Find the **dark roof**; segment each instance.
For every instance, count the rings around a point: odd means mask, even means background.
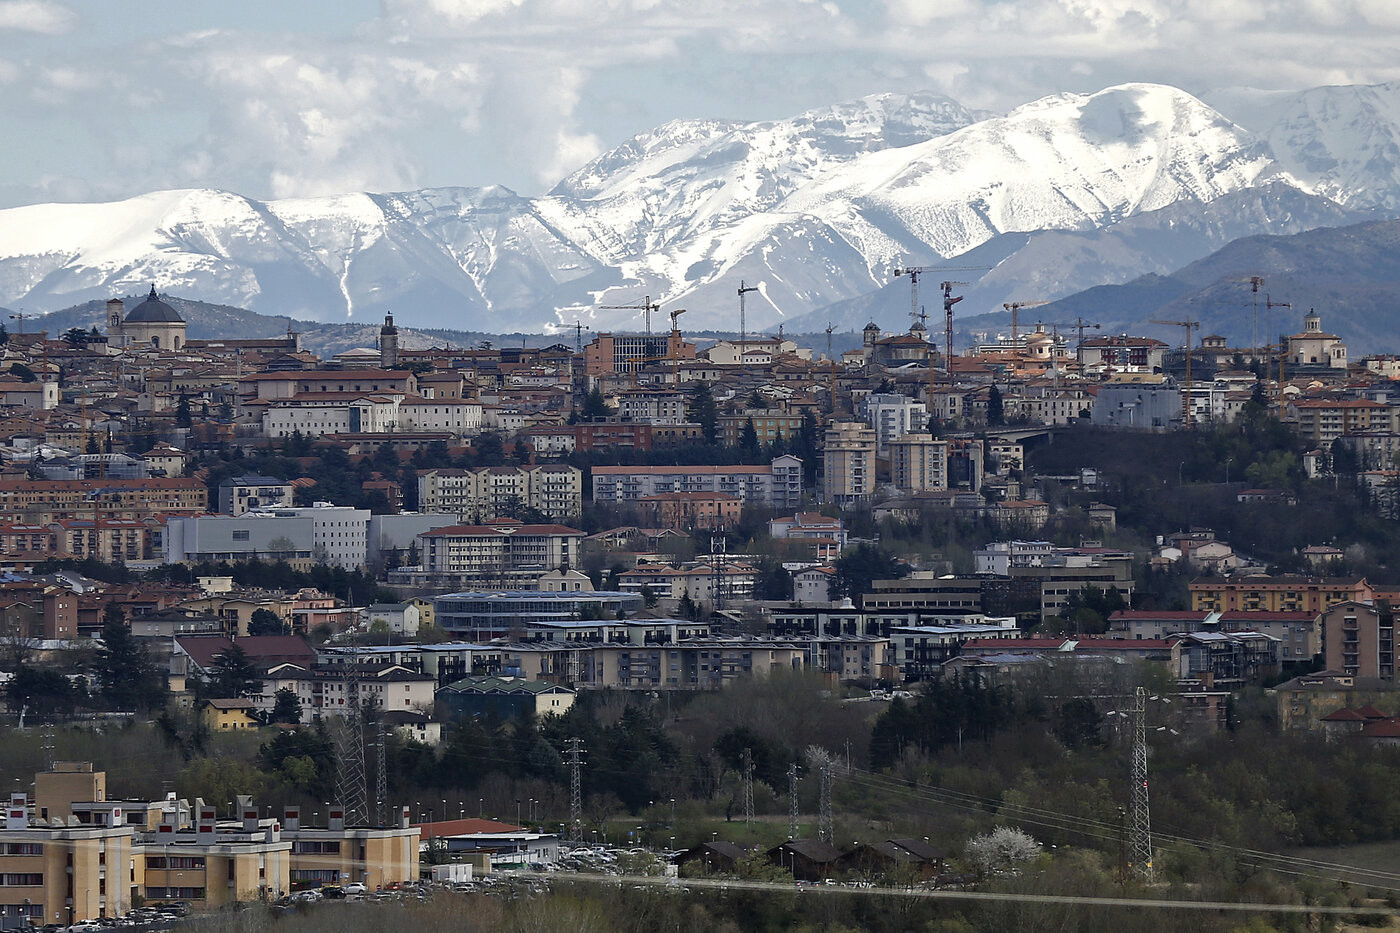
[[[786,850],[793,853],[814,863],[829,863],[834,862],[840,857],[841,853],[831,845],[819,840],[804,839],[800,840],[790,840],[767,851],[770,857],[777,850]]]
[[[237,643],[244,651],[249,659],[265,669],[280,663],[293,663],[310,668],[315,659],[315,652],[304,638],[297,636],[248,636],[237,639]],[[233,646],[234,640],[221,636],[197,635],[193,636],[177,636],[176,640],[182,649],[200,669],[208,671],[217,657]]]
[[[147,299],[140,304],[126,315],[123,323],[185,323],[180,315],[169,305],[159,299],[154,284]]]

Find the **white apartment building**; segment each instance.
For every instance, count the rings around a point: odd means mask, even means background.
[[[479,402],[454,398],[428,399],[408,398],[401,402],[398,409],[398,429],[405,431],[449,431],[457,435],[475,435],[483,430],[483,406]]]
[[[620,502],[635,501],[647,496],[678,492],[716,492],[734,495],[749,504],[770,505],[779,509],[798,508],[802,497],[802,460],[789,454],[774,459],[769,465],[732,465],[642,466],[594,467],[592,471],[594,502]]]
[[[877,393],[867,396],[861,403],[861,410],[867,421],[875,431],[877,456],[887,456],[889,444],[898,437],[925,429],[928,421],[926,404],[902,395],[885,393]]]
[[[575,467],[564,465],[539,465],[531,467],[483,467],[470,470],[446,469],[420,471],[418,478],[419,508],[426,512],[454,514],[464,521],[478,521],[501,517],[517,517],[512,514],[520,506],[536,510],[557,521],[571,520],[582,512],[583,472]]]
[[[502,520],[486,524],[452,526],[433,530],[418,536],[424,569],[427,573],[495,577],[504,581],[522,572],[548,571],[566,564],[571,567],[578,566],[579,544],[585,536],[582,531],[559,525],[529,525]]]
[[[269,406],[262,418],[264,436],[286,437],[296,433],[311,436],[344,433],[386,433],[399,429],[399,408],[404,396],[395,394],[361,394],[329,392],[325,393],[304,393],[294,398],[276,401]]]
[[[617,396],[619,418],[623,421],[656,424],[680,424],[686,422],[686,397],[680,392],[649,389],[637,389],[622,392]]]

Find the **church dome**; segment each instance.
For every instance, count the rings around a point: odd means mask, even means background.
[[[130,311],[125,318],[123,323],[129,324],[136,323],[170,323],[181,324],[185,322],[175,309],[159,299],[154,284],[147,299]]]

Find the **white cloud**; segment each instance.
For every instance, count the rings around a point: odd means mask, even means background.
[[[49,35],[57,35],[69,32],[75,25],[77,18],[71,10],[62,5],[41,0],[3,0],[0,4],[0,29],[5,29]]]

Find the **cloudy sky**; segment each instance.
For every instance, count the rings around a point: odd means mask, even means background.
[[[970,106],[1002,111],[1052,92],[1091,91],[1128,80],[1171,83],[1203,96],[1222,88],[1299,89],[1323,84],[1372,83],[1400,79],[1400,1],[1386,0],[371,0],[0,0],[0,207],[54,200],[107,200],[161,188],[210,186],[264,199],[429,186],[502,184],[524,194],[540,194],[573,168],[638,132],[674,118],[772,119],[881,90],[933,89]]]

